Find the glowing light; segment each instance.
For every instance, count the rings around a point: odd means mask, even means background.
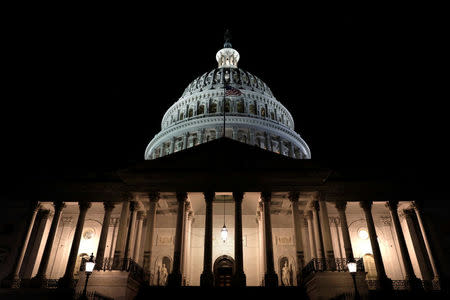
[[[360,229],[358,232],[358,236],[360,239],[367,240],[369,236],[367,230],[364,229]]]
[[[228,231],[225,225],[224,225],[221,231],[221,237],[224,243],[227,239],[228,233]]]
[[[93,252],[90,257],[89,262],[88,260],[85,264],[85,272],[88,273],[92,273],[95,265],[95,263],[93,259]]]
[[[347,264],[349,272],[351,273],[355,273],[357,269],[357,266],[355,262],[350,262]]]

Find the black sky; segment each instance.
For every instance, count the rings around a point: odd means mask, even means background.
[[[118,9],[111,13],[105,10],[65,10],[35,14],[32,9],[15,12],[5,28],[6,91],[2,101],[3,161],[6,177],[30,174],[37,176],[70,172],[75,168],[84,170],[115,169],[143,159],[146,145],[160,129],[160,122],[164,113],[181,95],[188,84],[198,76],[216,67],[215,54],[222,47],[224,28],[230,28],[233,36],[232,44],[241,54],[240,67],[258,76],[269,85],[276,98],[287,107],[294,117],[296,130],[310,146],[313,159],[324,160],[333,165],[370,166],[405,166],[428,172],[427,180],[441,182],[445,167],[443,141],[446,129],[446,112],[440,102],[445,99],[436,92],[441,83],[434,69],[439,69],[439,53],[442,42],[425,12],[412,14],[407,9],[396,11],[365,8],[359,11],[347,8],[307,9],[286,7],[279,10],[266,7],[260,10],[241,11],[224,15],[215,10],[193,14],[181,9],[176,13],[169,10]],[[437,170],[439,175],[429,177]]]

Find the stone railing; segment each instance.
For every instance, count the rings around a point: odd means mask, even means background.
[[[96,262],[95,270],[100,271],[111,271],[113,270],[129,272],[130,277],[138,281],[144,281],[146,277],[146,273],[142,267],[131,258],[117,259],[112,259],[106,258],[102,261]],[[80,271],[84,271],[85,265],[86,260],[83,260],[80,267]]]
[[[302,276],[305,277],[316,272],[332,271],[343,272],[348,272],[348,269],[347,265],[349,261],[345,258],[337,258],[333,259],[325,258],[313,258],[302,270]],[[355,259],[357,266],[357,271],[364,272],[364,267],[363,260],[360,258]]]
[[[105,296],[101,294],[94,291],[87,291],[86,294],[87,299],[90,300],[114,300],[113,298]],[[75,299],[82,299],[82,292],[78,293],[77,292],[74,298]]]

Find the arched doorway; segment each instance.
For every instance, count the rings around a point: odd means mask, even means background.
[[[232,280],[234,275],[235,269],[235,262],[233,258],[229,256],[225,255],[223,255],[216,259],[214,263],[214,272],[215,286],[218,287],[230,287],[232,284]]]

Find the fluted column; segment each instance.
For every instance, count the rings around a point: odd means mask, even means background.
[[[185,254],[184,267],[184,271],[186,278],[186,285],[189,285],[190,280],[190,276],[191,264],[190,265],[191,257],[191,234],[193,218],[193,213],[191,209],[187,214],[187,218],[186,241]]]
[[[147,213],[146,236],[144,249],[144,253],[143,266],[147,276],[146,280],[152,285],[152,279],[153,277],[151,271],[151,258],[153,242],[154,231],[154,227],[156,219],[156,212],[157,204],[160,198],[159,192],[150,192],[149,195],[149,207]]]
[[[115,203],[109,202],[104,202],[103,204],[105,213],[104,214],[103,222],[97,250],[95,262],[96,262],[96,270],[101,270],[103,267],[106,245],[108,233],[111,217],[112,211],[115,207]]]
[[[384,266],[378,242],[374,223],[371,211],[372,207],[372,201],[360,201],[360,205],[364,212],[369,234],[370,241],[375,263],[378,278],[380,285],[381,290],[392,290],[392,281],[387,277]]]
[[[126,239],[125,247],[124,252],[124,258],[125,260],[131,257],[130,252],[131,237],[133,236],[133,226],[135,218],[135,211],[137,206],[137,202],[133,201],[130,201],[130,218],[128,226],[128,233]],[[125,266],[125,262],[122,266],[124,268]]]
[[[350,236],[348,228],[348,225],[345,212],[347,203],[346,201],[336,201],[335,205],[339,215],[341,227],[342,234],[343,238],[345,255],[347,259],[347,261],[354,261],[354,257],[351,242]]]
[[[264,216],[265,238],[266,260],[266,272],[264,281],[266,287],[278,287],[278,277],[275,271],[274,264],[273,241],[272,235],[271,216],[270,208],[271,198],[271,192],[261,192],[261,198],[263,202]]]
[[[180,261],[180,271],[182,275],[183,281],[184,283],[185,273],[185,265],[186,255],[187,241],[188,217],[189,211],[191,207],[190,202],[186,201],[185,204],[184,212],[183,217],[182,240],[182,249]]]
[[[128,226],[129,206],[129,201],[132,197],[128,194],[125,194],[123,199],[121,212],[119,222],[119,224],[114,253],[114,261],[113,268],[115,269],[120,268],[120,264],[124,257],[124,252],[125,244],[128,232]]]
[[[404,279],[408,281],[408,289],[414,290],[418,290],[422,289],[422,284],[420,280],[415,276],[412,264],[409,255],[405,239],[403,234],[398,215],[398,201],[390,200],[386,204],[390,211],[391,216],[399,245],[400,250],[403,263],[405,270],[406,275]]]
[[[317,258],[325,258],[324,252],[324,248],[322,234],[320,222],[319,213],[320,209],[319,205],[317,201],[314,201],[312,204],[313,223],[315,236],[317,254]]]
[[[323,240],[324,252],[327,259],[327,267],[328,267],[334,270],[335,268],[335,260],[332,242],[331,237],[331,233],[330,229],[329,220],[325,198],[325,194],[322,192],[318,201],[320,208],[319,215],[320,213],[320,220],[322,236]]]
[[[74,281],[73,280],[73,275],[77,259],[78,259],[78,252],[82,233],[86,215],[88,210],[91,206],[91,202],[82,201],[78,202],[80,211],[75,231],[71,248],[64,276],[58,280],[58,287],[65,288],[73,288]]]
[[[46,287],[47,281],[46,275],[49,261],[52,248],[57,229],[60,219],[62,211],[65,206],[64,202],[58,201],[53,202],[54,210],[54,215],[46,243],[37,274],[32,280],[32,286],[40,288],[41,287]]]
[[[185,203],[187,199],[187,192],[177,192],[176,195],[178,204],[177,215],[176,227],[175,240],[173,260],[173,266],[171,274],[169,274],[168,279],[168,285],[173,287],[180,286],[182,282],[181,267],[182,238],[182,234],[183,222]]]
[[[36,218],[38,212],[41,207],[39,201],[34,201],[32,204],[32,208],[31,215],[26,233],[22,243],[20,247],[20,251],[12,271],[10,275],[5,278],[2,282],[2,287],[9,288],[20,288],[20,276],[19,276],[23,261],[28,245],[32,231]]]
[[[201,275],[200,281],[200,285],[205,287],[209,287],[213,286],[213,279],[214,281],[212,270],[212,243],[213,209],[212,205],[215,196],[215,192],[209,192],[204,192],[204,196],[206,205],[205,226],[204,251],[203,271]]]
[[[233,192],[233,196],[235,204],[235,261],[236,265],[234,282],[234,286],[241,287],[246,286],[246,276],[244,272],[243,261],[243,245],[242,241],[243,237],[242,230],[242,202],[244,194],[243,192]]]
[[[143,226],[143,222],[145,215],[143,211],[138,211],[137,213],[136,220],[137,224],[136,225],[136,233],[133,257],[134,261],[138,262],[139,264],[140,257],[141,251],[140,253],[141,248],[142,230]]]
[[[317,252],[315,240],[315,236],[313,220],[313,215],[312,211],[308,211],[304,213],[307,220],[308,231],[310,248],[311,258],[317,258]]]
[[[297,285],[300,285],[301,275],[301,271],[304,266],[304,253],[302,239],[302,226],[298,208],[299,192],[289,192],[289,199],[291,202],[294,231],[296,244],[297,264]]]
[[[426,232],[426,230],[423,223],[421,209],[418,201],[412,201],[412,206],[414,209],[418,222],[422,235],[428,256],[432,269],[433,275],[433,281],[434,289],[441,289],[440,278],[438,270],[436,266],[432,250],[430,246]]]

